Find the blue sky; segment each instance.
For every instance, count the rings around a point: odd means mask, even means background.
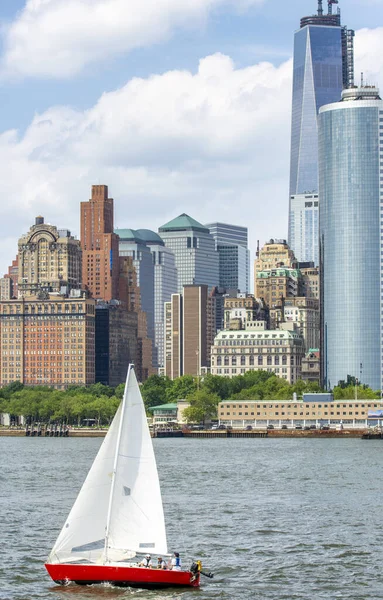
[[[18,237],[28,229],[36,214],[43,213],[49,222],[79,231],[79,202],[88,198],[91,183],[107,183],[115,202],[116,226],[155,228],[183,211],[203,222],[222,220],[248,225],[253,252],[257,241],[286,236],[287,225],[292,36],[301,16],[315,12],[317,3],[305,0],[194,0],[191,9],[189,0],[3,0],[0,4],[1,38],[0,80],[0,173],[5,201],[0,205],[2,228],[0,268],[3,272],[16,254]],[[357,62],[374,84],[381,80],[383,40],[383,0],[345,0],[340,3],[343,23],[361,32],[357,34]]]

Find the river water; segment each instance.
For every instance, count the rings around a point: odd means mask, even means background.
[[[49,579],[43,564],[64,522],[102,440],[86,438],[1,438],[0,443],[0,600],[120,600],[128,598],[139,600],[239,599],[292,600],[346,599],[351,600],[383,599],[383,557],[380,522],[383,493],[381,468],[383,441],[320,439],[155,439],[154,443],[162,489],[170,551],[179,550],[185,565],[194,558],[202,558],[204,567],[216,573],[213,580],[203,578],[200,590],[172,590],[150,591],[106,587],[57,586]]]

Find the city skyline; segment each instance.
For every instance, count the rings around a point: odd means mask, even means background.
[[[71,5],[56,1],[39,4],[17,0],[2,3],[0,14],[3,24],[0,74],[4,92],[4,109],[0,121],[1,176],[7,200],[1,207],[3,234],[0,244],[3,273],[14,257],[13,250],[20,230],[26,230],[37,214],[44,214],[47,221],[64,226],[80,237],[77,202],[87,197],[91,183],[108,183],[116,202],[116,224],[120,227],[146,227],[153,230],[182,211],[194,215],[201,223],[218,220],[248,226],[252,259],[258,238],[262,243],[270,237],[287,237],[287,205],[293,35],[303,14],[315,14],[316,2],[293,1],[288,5],[253,1],[241,3],[241,11],[232,3],[214,2],[214,10],[203,0],[195,4],[192,13],[187,4],[168,2],[168,25],[163,20],[151,23],[146,13],[140,14],[146,39],[134,39],[131,21],[104,31],[100,42],[93,42],[99,29],[87,2],[77,2],[84,18],[75,31],[69,26]],[[367,81],[380,84],[382,67],[379,24],[383,21],[383,9],[376,4],[370,12],[363,3],[354,1],[341,3],[342,21],[356,29],[356,82],[362,69]],[[60,49],[71,48],[69,66],[59,62],[58,49],[46,23],[66,29],[60,37]],[[97,6],[112,6],[123,15],[125,5],[114,0],[97,0]],[[39,57],[37,42],[44,30],[45,58]],[[164,4],[159,2],[158,15],[164,17]],[[108,49],[101,57],[97,45]],[[29,17],[29,28],[21,27]],[[152,33],[160,24],[158,37]],[[139,3],[132,3],[134,13]]]

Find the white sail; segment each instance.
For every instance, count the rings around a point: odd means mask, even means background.
[[[125,391],[126,397],[126,404],[122,420],[122,433],[117,454],[115,481],[111,505],[109,530],[108,535],[108,556],[111,548],[114,556],[118,556],[118,552],[128,549],[136,553],[144,553],[167,554],[167,546],[164,516],[158,475],[154,453],[145,411],[141,395],[134,371],[132,370],[129,377]]]
[[[111,425],[65,524],[51,552],[48,562],[58,562],[88,560],[92,562],[105,562],[105,539],[108,513],[109,521],[107,547],[107,560],[120,560],[134,556],[136,552],[147,552],[146,548],[155,553],[167,553],[167,548],[164,518],[157,469],[143,403],[134,370],[129,368],[123,401],[118,409]],[[113,470],[116,465],[116,471],[113,479]]]

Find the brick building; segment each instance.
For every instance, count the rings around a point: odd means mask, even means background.
[[[108,187],[104,185],[92,185],[91,200],[81,203],[81,221],[80,226],[81,232],[80,236],[83,255],[82,270],[82,281],[94,298],[109,301],[118,297],[119,263],[118,264],[119,248],[118,237],[113,230],[114,210],[113,199],[108,197]]]

